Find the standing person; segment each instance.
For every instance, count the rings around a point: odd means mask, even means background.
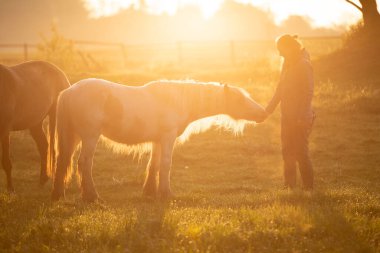
[[[308,53],[297,39],[297,36],[292,36],[287,34],[279,37],[276,42],[279,53],[284,59],[279,82],[273,97],[266,108],[267,115],[271,114],[281,101],[281,131],[282,153],[284,164],[284,179],[285,187],[292,188],[296,186],[296,167],[298,162],[299,169],[303,184],[305,190],[313,190],[313,169],[309,154],[308,139],[312,126],[315,117],[312,108],[313,86],[314,86],[313,71]]]

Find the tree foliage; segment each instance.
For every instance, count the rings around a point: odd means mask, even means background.
[[[62,68],[66,70],[71,70],[76,68],[75,60],[77,53],[75,46],[73,41],[64,37],[59,31],[56,25],[53,23],[50,28],[51,36],[47,38],[43,33],[41,36],[42,41],[38,45],[38,49],[41,54],[41,57],[45,60],[53,63]]]

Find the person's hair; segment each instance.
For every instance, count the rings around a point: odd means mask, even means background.
[[[294,52],[300,51],[303,47],[302,43],[298,40],[298,36],[297,35],[293,35],[285,34],[286,35],[282,35],[276,39],[276,42],[277,48],[282,47],[280,48],[285,48],[289,49]]]

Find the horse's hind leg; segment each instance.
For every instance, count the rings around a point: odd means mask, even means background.
[[[155,143],[152,144],[152,149],[149,162],[148,163],[146,173],[147,173],[145,181],[143,188],[143,195],[147,196],[151,196],[153,197],[156,195],[157,191],[157,176],[159,169],[160,164],[161,148],[159,144]]]
[[[54,202],[60,199],[65,197],[65,182],[71,177],[72,169],[72,157],[75,150],[77,146],[79,141],[73,132],[69,131],[61,132],[58,136],[58,143],[57,147],[58,147],[56,167],[55,171],[54,176],[53,188],[51,197]]]
[[[165,199],[173,196],[171,192],[170,185],[170,172],[172,160],[172,156],[174,144],[176,136],[176,132],[168,132],[162,136],[161,145],[161,159],[160,164],[159,179],[158,192],[161,198]]]
[[[83,200],[87,202],[92,202],[98,199],[98,193],[96,192],[93,180],[92,173],[93,158],[99,136],[95,137],[87,138],[82,138],[82,145],[78,162],[78,172],[80,176],[81,180],[82,196]]]
[[[41,121],[41,123],[29,129],[32,137],[36,143],[37,145],[40,156],[41,161],[40,176],[40,185],[44,185],[47,181],[49,178],[47,174],[47,162],[48,142],[46,136],[43,130],[42,123]]]
[[[9,132],[5,132],[2,136],[1,138],[2,146],[2,165],[5,172],[6,173],[7,187],[8,192],[14,192],[14,188],[13,186],[11,173],[12,167],[10,156],[10,136]]]

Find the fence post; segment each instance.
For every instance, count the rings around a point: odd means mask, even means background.
[[[23,46],[24,54],[24,61],[27,61],[28,59],[28,44],[26,43],[25,42]]]

